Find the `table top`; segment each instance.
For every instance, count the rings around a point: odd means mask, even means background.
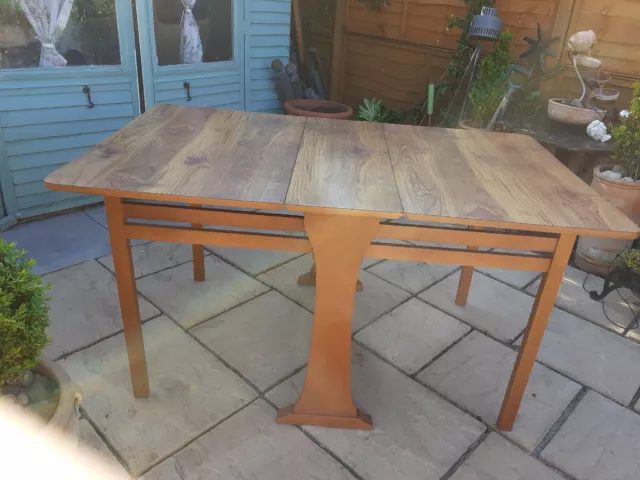
[[[533,139],[524,135],[322,119],[160,104],[144,114],[103,142],[47,177],[44,182],[50,189],[128,198],[252,208],[285,208],[297,211],[366,215],[388,218],[406,216],[412,219],[479,226],[631,238],[638,237],[638,227],[570,171]]]

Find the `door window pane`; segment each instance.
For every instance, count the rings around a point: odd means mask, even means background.
[[[157,58],[159,66],[209,62],[228,61],[233,58],[233,0],[153,0],[154,18],[154,26]]]
[[[86,65],[120,65],[120,57],[115,0],[25,0],[21,2],[14,0],[0,0],[0,68],[7,69],[37,67],[56,67]]]

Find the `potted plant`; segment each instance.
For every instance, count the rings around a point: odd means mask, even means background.
[[[621,288],[626,288],[632,291],[635,295],[640,295],[640,249],[629,249],[620,253],[617,260],[612,267],[606,277],[602,292],[590,291],[590,297],[595,300],[601,300],[614,290]]]
[[[9,243],[0,238],[0,397],[19,404],[40,417],[52,427],[77,435],[78,423],[76,408],[80,398],[78,391],[62,368],[52,361],[39,356],[49,339],[46,334],[48,323],[48,285],[44,285],[40,277],[31,272],[35,261],[26,257],[24,250],[18,250],[15,243]]]
[[[468,98],[471,108],[471,118],[462,121],[460,127],[465,129],[476,128],[485,128],[500,104],[508,89],[507,80],[510,70],[510,56],[509,51],[513,35],[508,30],[501,33],[496,46],[481,62],[469,93]]]
[[[636,223],[640,223],[640,82],[635,82],[633,96],[628,116],[618,125],[612,128],[611,134],[615,143],[612,158],[616,163],[602,165],[595,167],[591,186]],[[606,275],[613,259],[622,251],[630,247],[632,241],[605,239],[589,237],[580,237],[578,244],[575,262],[581,269],[594,273]]]

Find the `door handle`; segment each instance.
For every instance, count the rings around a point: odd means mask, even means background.
[[[183,84],[183,86],[186,90],[187,97],[187,101],[191,101],[192,99],[191,95],[190,94],[190,82],[186,81]]]
[[[83,93],[87,95],[87,99],[88,103],[87,108],[93,108],[95,105],[93,101],[91,99],[91,94],[90,87],[87,85],[85,85],[82,90]]]

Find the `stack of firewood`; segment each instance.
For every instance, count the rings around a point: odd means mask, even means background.
[[[306,82],[300,76],[297,65],[293,63],[288,63],[285,67],[282,61],[278,59],[274,59],[271,63],[271,67],[275,74],[276,86],[282,103],[295,99],[326,99],[325,91],[321,76],[314,62],[309,61]]]

